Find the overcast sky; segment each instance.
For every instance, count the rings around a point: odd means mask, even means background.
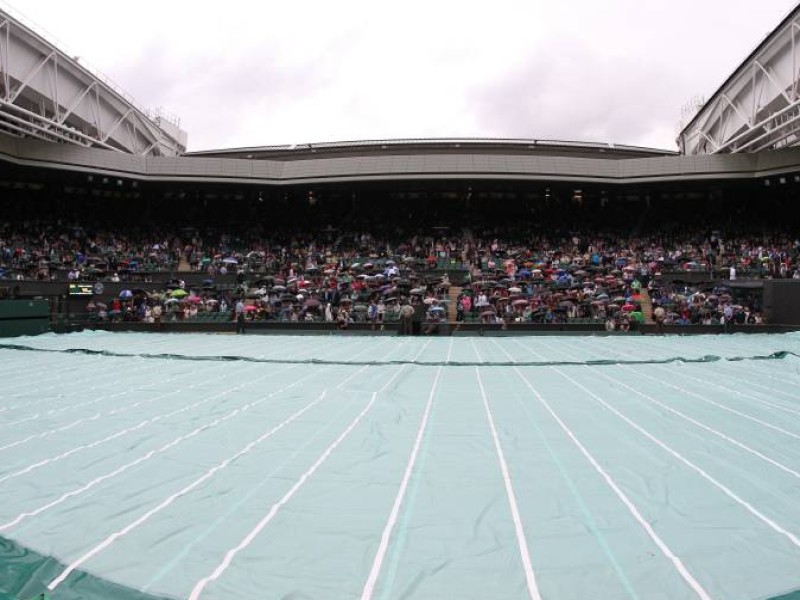
[[[111,77],[147,108],[162,107],[180,117],[192,150],[289,143],[417,137],[505,137],[613,142],[674,149],[683,107],[696,96],[707,98],[796,4],[789,0],[499,0],[481,2],[440,0],[390,2],[378,0],[233,1],[177,0],[113,2],[106,0],[2,0],[0,4],[21,13],[73,55]]]

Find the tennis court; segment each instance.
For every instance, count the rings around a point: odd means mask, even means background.
[[[444,598],[578,600],[713,598],[751,600],[794,596],[800,585],[800,342],[798,334],[658,337],[403,337],[169,335],[86,332],[14,339],[0,347],[0,599],[28,600],[44,593],[53,600],[260,599],[440,600]]]

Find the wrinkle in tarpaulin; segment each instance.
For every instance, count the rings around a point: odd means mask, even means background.
[[[41,353],[74,354],[120,358],[139,358],[157,360],[170,360],[212,362],[243,362],[269,364],[298,364],[344,366],[392,366],[409,365],[433,367],[445,366],[454,367],[510,367],[600,366],[665,364],[676,363],[699,363],[781,360],[790,356],[799,357],[797,353],[787,350],[778,351],[767,354],[727,357],[710,354],[697,357],[683,356],[676,356],[664,358],[630,359],[553,360],[540,360],[498,361],[494,360],[474,361],[430,361],[409,359],[393,360],[363,360],[355,361],[312,358],[293,359],[289,358],[268,358],[237,355],[192,355],[172,353],[129,353],[117,351],[82,348],[68,348],[62,349],[40,348],[18,344],[0,344],[0,350],[27,351]]]

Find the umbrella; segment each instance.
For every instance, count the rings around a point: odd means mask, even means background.
[[[444,307],[439,306],[435,306],[430,309],[431,312],[443,312],[445,311]]]
[[[226,264],[238,264],[238,260],[236,258],[232,257],[228,257],[222,260],[222,262]]]
[[[495,312],[491,310],[486,310],[482,312],[480,316],[483,317],[490,317],[495,315]]]
[[[179,289],[174,289],[170,294],[171,297],[175,299],[185,298],[189,294],[184,289],[178,288]]]
[[[120,292],[119,297],[122,299],[129,299],[133,297],[133,294],[131,290],[125,289]]]
[[[187,299],[188,302],[193,303],[199,303],[203,300],[200,297],[196,296],[189,296]]]
[[[318,308],[321,304],[320,300],[315,298],[311,298],[307,300],[306,300],[304,304],[305,307],[310,308]]]
[[[246,312],[250,312],[257,311],[258,309],[256,306],[252,305],[247,305],[243,308]]]
[[[431,297],[427,297],[422,301],[427,305],[434,304],[436,301],[436,299]]]
[[[512,302],[513,307],[514,306],[524,306],[528,305],[528,300],[522,299],[517,299]]]

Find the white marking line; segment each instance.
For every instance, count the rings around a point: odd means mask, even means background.
[[[83,423],[94,421],[98,419],[102,416],[102,413],[96,413],[89,417],[85,417],[72,422],[66,425],[35,434],[31,434],[25,438],[12,442],[0,447],[0,451],[7,450],[26,443],[35,439],[39,439],[53,435],[59,432],[66,431]]]
[[[584,386],[556,368],[551,368],[556,372],[589,395],[640,433],[685,465],[700,475],[700,476],[744,508],[754,516],[776,532],[786,537],[794,545],[800,549],[800,540],[795,535],[783,528],[771,519],[762,513],[751,504],[743,499],[723,484],[715,479],[700,467],[660,440],[592,392]]]
[[[414,357],[411,362],[416,362],[420,356],[427,348],[430,344],[432,340],[428,340],[422,347]]]
[[[52,390],[57,390],[61,391],[65,383],[69,384],[74,382],[74,373],[79,372],[92,373],[91,385],[88,389],[84,388],[83,392],[102,390],[110,387],[117,388],[119,375],[113,368],[100,375],[96,374],[97,370],[92,367],[97,367],[96,358],[85,362],[88,364],[75,364],[75,355],[72,355],[73,363],[53,373],[48,373],[48,381],[56,381],[56,383],[36,390],[39,394]],[[26,378],[17,385],[8,387],[6,398],[16,398],[29,396],[31,389],[31,382]],[[138,368],[126,370],[126,375],[137,375],[148,371],[148,364],[142,364]],[[10,408],[26,407],[31,403],[27,401],[19,404],[10,406]],[[120,358],[119,367],[125,368]],[[37,400],[32,403],[39,404],[43,400]],[[53,399],[47,396],[43,401]],[[17,391],[18,387],[22,391]]]
[[[689,375],[685,371],[680,374],[684,378],[696,381],[706,386],[710,385],[722,391],[746,398],[754,401],[759,404],[767,406],[796,415],[800,415],[800,410],[798,410],[764,400],[757,396],[721,385],[707,379],[702,379]],[[740,379],[729,376],[729,379],[742,382],[743,387],[751,386],[751,383]],[[669,370],[660,367],[661,370],[665,370],[669,372]]]
[[[380,543],[373,562],[369,575],[362,592],[361,600],[368,600],[372,597],[382,564],[388,549],[389,542],[401,508],[425,432],[431,411],[436,390],[442,370],[441,365],[437,370],[417,434],[398,492],[396,496],[388,519],[382,534]]]
[[[528,545],[524,531],[515,494],[513,488],[509,471],[504,455],[488,400],[478,368],[475,370],[497,455],[514,524],[520,554],[525,574],[529,594],[532,600],[537,600],[541,599],[530,557]]]
[[[2,424],[0,426],[6,427],[28,421],[37,419],[43,416],[50,416],[76,409],[88,405],[106,401],[122,396],[130,394],[134,394],[138,395],[138,392],[132,392],[126,389],[111,395],[102,395],[97,398],[74,404],[61,407],[56,409],[52,409],[42,413],[37,413],[33,415],[15,422],[11,422]],[[93,388],[81,392],[87,394],[93,391]],[[174,377],[166,381],[170,381],[177,379]],[[116,384],[118,386],[118,378]]]
[[[89,417],[85,417],[77,420],[67,425],[42,432],[36,434],[32,434],[27,437],[5,445],[0,447],[0,452],[9,449],[36,439],[40,439],[69,429],[80,424],[96,420],[101,417],[115,415],[164,398],[181,393],[181,390],[175,390],[163,394],[109,411],[105,413],[97,413]]]
[[[31,517],[36,516],[62,503],[72,497],[77,496],[103,482],[117,476],[134,467],[167,450],[240,413],[268,399],[297,385],[314,374],[313,373],[305,377],[285,386],[263,398],[246,404],[233,410],[225,415],[201,426],[188,433],[178,437],[165,445],[150,451],[138,458],[119,467],[115,470],[98,477],[78,488],[63,494],[58,498],[32,511],[19,513],[14,519],[0,525],[0,532],[8,529]]]
[[[149,424],[195,408],[223,395],[218,393],[199,401],[170,412],[154,416],[128,428],[121,430],[102,439],[88,444],[82,445],[53,457],[47,458],[15,472],[0,478],[0,484],[8,479],[22,475],[42,466],[65,458],[80,451],[92,448],[137,430]],[[170,392],[112,410],[106,413],[98,413],[90,418],[84,418],[64,427],[43,432],[38,434],[34,434],[16,442],[0,447],[0,451],[25,443],[33,439],[45,437],[70,428],[74,425],[88,421],[91,421],[103,416],[110,416],[130,410],[144,404],[149,404],[153,402],[182,392],[181,389]],[[191,385],[187,388],[192,391],[198,386],[202,386],[218,379],[217,375],[215,377],[200,383]],[[291,368],[287,367],[271,374],[274,376]],[[261,381],[264,377],[248,382],[245,386]],[[242,385],[235,387],[233,391],[240,389]]]
[[[168,497],[155,507],[145,513],[122,529],[115,532],[66,567],[61,574],[50,582],[47,587],[51,592],[81,565],[110,546],[117,540],[142,524],[155,514],[166,508],[179,498],[187,494],[233,462],[249,452],[258,445],[269,438],[302,415],[325,398],[327,389],[315,400],[309,403],[286,419],[243,447],[240,451],[211,468],[184,488]]]
[[[353,378],[368,368],[375,368],[389,365],[373,364],[365,365],[360,369],[354,373],[337,386],[337,389],[341,390],[350,391],[354,393],[358,393],[367,390],[345,390],[345,384],[350,382]],[[397,346],[395,346],[385,355],[378,360],[383,361],[388,360],[391,355],[397,351]],[[385,346],[385,342],[378,345],[379,347]],[[358,354],[364,353],[362,352]]]
[[[346,383],[347,383],[368,368],[369,365],[364,365],[359,369],[349,376],[339,384],[337,385],[337,389],[341,390]]]
[[[512,363],[516,363],[517,361],[506,349],[493,338],[492,339],[493,344],[499,348],[508,358]]]
[[[295,494],[327,459],[340,444],[352,431],[369,411],[377,400],[379,394],[385,390],[402,371],[405,364],[393,375],[379,391],[373,393],[370,401],[365,407],[331,445],[327,447],[310,468],[306,470],[283,497],[271,506],[269,511],[241,541],[238,545],[228,551],[220,563],[211,574],[198,581],[193,588],[188,600],[197,600],[207,585],[216,580],[227,570],[237,553],[249,546],[264,528],[277,514],[282,507],[287,504]]]
[[[634,518],[646,532],[651,539],[661,551],[664,556],[669,559],[682,577],[702,600],[710,600],[710,596],[696,579],[692,576],[679,557],[675,555],[667,545],[658,535],[653,528],[643,517],[636,506],[618,486],[610,476],[561,419],[521,372],[518,367],[513,367],[517,374],[556,421],[565,433],[627,508]]]
[[[39,412],[19,420],[6,423],[0,424],[0,427],[6,427],[20,424],[29,421],[37,419],[42,415]]]
[[[628,366],[623,367],[628,369],[640,376],[647,378],[660,384],[665,385],[681,392],[699,399],[702,401],[713,405],[751,421],[795,439],[800,439],[800,435],[797,434],[765,421],[724,405],[699,394],[692,392],[681,387],[669,383],[661,379],[648,375]]]
[[[195,408],[215,398],[217,396],[211,396],[205,399],[183,407],[172,412],[160,414],[145,420],[133,426],[121,430],[106,437],[87,444],[81,445],[57,455],[32,464],[22,469],[4,476],[0,477],[0,484],[9,479],[17,477],[28,473],[38,468],[66,458],[78,452],[96,447],[102,444],[138,430],[150,424],[158,421]]]
[[[217,394],[174,411],[153,417],[102,439],[86,445],[82,445],[53,457],[39,461],[22,469],[0,478],[0,484],[8,479],[25,474],[45,465],[65,458],[80,451],[92,448],[137,430],[148,424],[192,409],[220,396]],[[63,427],[32,435],[2,447],[0,447],[0,451],[25,443],[34,439],[45,437],[70,428],[78,424],[96,419],[101,416],[108,416],[129,410],[143,404],[148,404],[171,395],[178,394],[181,390],[177,390],[123,407],[108,412],[104,414],[98,413],[90,418],[85,418]],[[295,367],[291,366],[271,373],[271,377]],[[368,367],[364,366],[347,379],[353,378]],[[215,378],[202,383],[189,385],[191,389],[214,380]],[[247,382],[246,386],[251,385],[262,379]],[[243,386],[237,386],[237,390]]]
[[[755,456],[769,463],[783,471],[799,479],[800,479],[800,473],[773,459],[737,440],[703,423],[696,420],[680,411],[669,406],[642,392],[618,379],[604,373],[598,370],[592,372],[598,374],[605,378],[624,387],[634,393],[646,399],[660,407],[688,421],[698,427],[715,435]]]
[[[530,355],[534,355],[539,360],[547,360],[547,358],[539,352],[515,339],[510,339],[510,341],[514,343],[524,350]]]
[[[712,381],[697,378],[687,374],[685,370],[680,374],[686,378],[694,380],[705,385],[711,385],[726,392],[749,398],[760,404],[772,407],[778,410],[800,415],[800,411],[762,399],[762,398],[720,385]],[[768,387],[752,381],[752,377],[759,377],[764,374],[758,371],[748,370],[751,379],[744,378],[728,373],[726,378],[735,382],[741,382],[743,387],[760,388],[767,390],[771,394],[780,394],[796,400],[797,396],[778,389]],[[639,344],[653,346],[663,353],[663,348],[640,340]],[[624,355],[614,350],[613,355],[622,358],[630,357],[630,353]],[[742,366],[737,366],[736,375],[742,375]],[[731,363],[727,362],[715,363],[722,368]],[[681,355],[680,349],[666,355]],[[663,370],[668,370],[667,365],[656,365]],[[603,354],[594,353],[597,358],[606,358]],[[686,364],[686,370],[695,365]],[[574,345],[562,342],[566,345],[574,347]],[[670,375],[675,375],[670,370]],[[722,375],[726,375],[723,370]]]
[[[788,398],[796,402],[800,400],[800,396],[792,393],[785,390],[764,385],[760,383],[752,380],[757,377],[764,378],[768,380],[775,380],[779,383],[785,385],[793,385],[794,384],[785,377],[783,381],[778,377],[773,376],[767,369],[770,365],[761,365],[764,369],[764,371],[748,369],[746,370],[737,364],[736,371],[738,377],[734,377],[729,371],[723,369],[720,374],[725,375],[730,379],[741,382],[747,386],[755,388],[761,388],[771,395],[779,394]],[[791,373],[784,373],[788,376]],[[724,367],[729,365],[722,365]]]

